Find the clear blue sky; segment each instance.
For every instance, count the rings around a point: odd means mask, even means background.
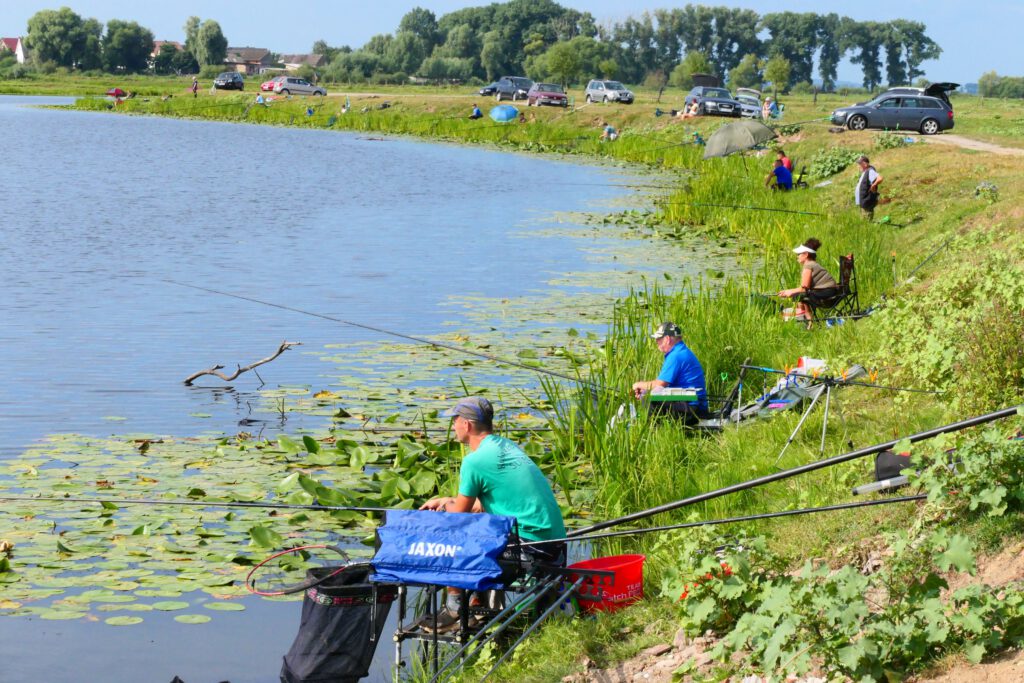
[[[232,46],[260,46],[279,53],[308,52],[316,39],[323,39],[332,45],[360,46],[376,33],[394,32],[403,14],[416,5],[426,7],[439,16],[456,9],[489,3],[457,0],[378,0],[367,3],[350,0],[304,0],[297,2],[261,0],[180,0],[176,2],[139,2],[135,0],[0,0],[0,35],[13,36],[24,34],[28,17],[41,9],[54,9],[66,4],[82,16],[94,17],[105,23],[109,19],[135,20],[154,31],[156,39],[182,40],[184,20],[191,15],[218,20]],[[819,0],[742,0],[711,0],[698,4],[735,6],[752,9],[762,14],[783,9],[791,11],[835,12],[860,20],[912,19],[926,23],[929,35],[943,48],[942,58],[923,64],[928,79],[975,82],[980,74],[993,69],[1002,74],[1024,75],[1024,60],[1020,59],[1019,37],[1024,21],[1024,0],[903,0],[897,3],[876,2],[850,3],[825,9]],[[599,23],[612,23],[650,9],[685,6],[685,1],[654,0],[565,0],[560,4],[593,14]],[[844,62],[839,71],[840,80],[860,81],[859,67]]]

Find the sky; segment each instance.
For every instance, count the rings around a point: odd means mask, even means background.
[[[304,0],[293,5],[270,0],[179,0],[175,2],[139,2],[135,0],[0,0],[0,35],[7,37],[24,34],[28,18],[41,9],[55,9],[65,4],[84,17],[94,17],[104,23],[111,19],[135,20],[153,31],[157,40],[183,40],[182,26],[189,15],[218,20],[231,46],[262,46],[280,54],[309,52],[314,41],[321,39],[334,46],[362,46],[373,34],[394,32],[403,14],[417,5],[432,10],[438,17],[455,10],[489,2],[465,0],[376,0],[370,3],[352,0]],[[1024,67],[1019,52],[1020,27],[1024,24],[1024,0],[903,0],[898,3],[849,3],[845,9],[824,9],[820,0],[741,0],[708,0],[693,4],[722,5],[752,9],[761,14],[777,11],[818,12],[834,11],[857,20],[885,20],[901,18],[925,22],[928,34],[944,49],[941,58],[923,63],[929,81],[975,82],[982,73],[993,70],[1005,75],[1024,75]],[[561,0],[561,5],[592,13],[599,24],[611,24],[647,10],[685,6],[683,0]],[[860,68],[845,61],[839,68],[839,80],[860,82]]]

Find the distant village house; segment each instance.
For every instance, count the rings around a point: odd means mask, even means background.
[[[9,51],[14,54],[17,63],[24,64],[26,60],[26,56],[23,39],[19,37],[14,38],[0,38],[0,55]]]
[[[295,71],[307,65],[316,70],[323,64],[324,56],[319,54],[292,54],[290,55],[281,55],[280,60],[286,71]]]
[[[153,44],[153,49],[149,56],[151,60],[160,54],[161,50],[164,45],[169,45],[180,51],[184,49],[184,45],[177,41],[156,40]]]
[[[271,52],[264,48],[242,47],[228,47],[224,63],[226,70],[236,71],[248,75],[259,74],[272,67],[274,63]]]

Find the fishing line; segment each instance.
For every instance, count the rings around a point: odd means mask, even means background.
[[[927,499],[928,494],[864,501],[816,507],[709,520],[690,522],[671,525],[627,530],[562,539],[521,543],[522,547],[554,543],[591,541],[617,537],[641,535],[656,532],[753,521],[826,512],[837,511],[897,503],[917,501]]]
[[[387,512],[390,508],[346,506],[334,506],[311,504],[260,503],[252,502],[217,502],[177,499],[160,500],[156,499],[124,499],[89,497],[64,497],[0,496],[0,501],[25,502],[25,503],[38,502],[97,503],[103,504],[107,503],[115,505],[166,505],[229,508],[284,509],[294,509],[324,511],[378,512]]]
[[[263,305],[326,320],[411,341],[470,355],[506,365],[592,386],[598,390],[611,392],[615,390],[591,384],[583,379],[542,368],[461,347],[455,345],[396,332],[373,326],[346,320],[285,305],[221,291],[167,279],[163,282]]]
[[[760,207],[740,205],[727,205],[708,203],[663,202],[659,202],[657,206],[676,206],[707,207],[746,210],[787,213],[801,215],[820,216],[828,218],[829,214],[768,207]]]
[[[883,443],[849,452],[828,458],[692,496],[676,501],[575,530],[567,534],[567,538],[573,538],[590,534],[596,531],[651,517],[658,514],[701,503],[730,494],[748,490],[803,474],[843,463],[891,449],[902,441],[892,440]],[[914,434],[904,438],[912,443],[929,439],[944,433],[959,431],[1007,417],[1014,416],[1024,409],[1024,404],[1019,405],[952,423]]]

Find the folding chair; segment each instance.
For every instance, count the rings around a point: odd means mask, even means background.
[[[794,179],[793,182],[793,189],[807,189],[809,186],[806,180],[803,179],[807,171],[807,166],[802,166],[799,173]],[[794,169],[795,167],[795,161],[794,163]]]
[[[861,313],[856,283],[855,264],[853,253],[839,257],[839,292],[830,299],[813,303],[806,302],[811,308],[814,320],[819,321],[850,316],[856,316]]]

